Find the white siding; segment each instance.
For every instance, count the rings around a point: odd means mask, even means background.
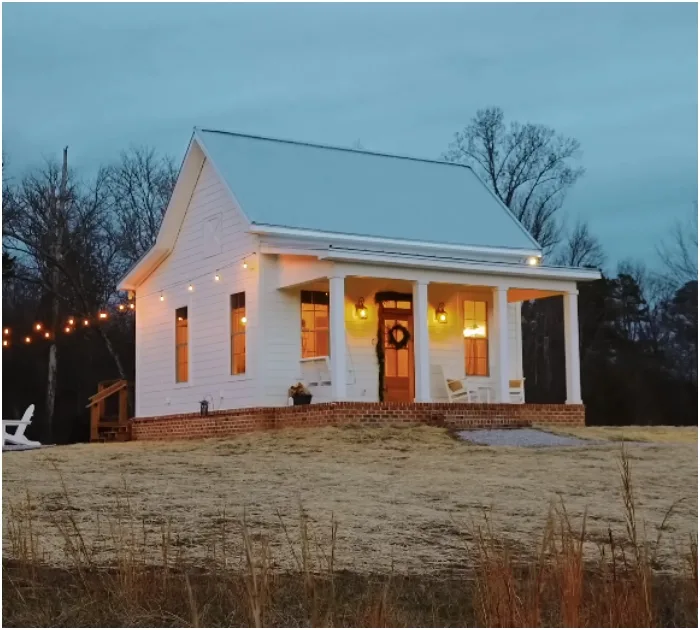
[[[310,258],[264,255],[261,267],[261,300],[265,331],[263,343],[265,360],[261,365],[262,405],[286,405],[288,387],[299,380],[308,382],[317,378],[319,371],[326,369],[317,363],[301,362],[300,305],[300,287],[278,289],[280,285],[287,286],[294,281],[295,274],[299,279],[327,275],[333,272],[328,263],[320,263]],[[378,400],[378,383],[376,351],[378,309],[374,302],[374,295],[380,291],[412,292],[408,282],[388,279],[347,277],[345,283],[345,309],[347,356],[348,400],[373,402]],[[463,299],[481,299],[487,301],[490,318],[492,297],[490,288],[471,289],[466,286],[431,284],[428,291],[429,303],[428,314],[431,364],[440,364],[448,377],[463,378],[465,369],[463,331]],[[514,378],[521,373],[519,305],[510,303],[508,313],[510,334],[509,339],[511,361],[509,367],[510,376]],[[330,400],[330,386],[312,388],[315,403]],[[368,319],[362,320],[355,315],[355,305],[360,297],[364,298],[368,311]],[[446,325],[436,322],[434,315],[439,302],[444,302],[448,317]],[[303,285],[305,289],[328,290],[328,282],[324,280]],[[445,393],[441,390],[431,393],[437,399],[446,398]],[[495,386],[490,376],[481,379],[485,385]],[[496,375],[495,365],[491,363],[491,374]],[[318,265],[318,271],[310,269]]]
[[[257,237],[248,234],[246,221],[207,160],[201,171],[173,252],[137,290],[136,340],[137,346],[136,389],[136,416],[141,417],[195,412],[199,410],[199,401],[206,398],[213,409],[235,408],[255,405],[256,346],[259,318],[257,287],[258,267],[256,255]],[[246,375],[230,375],[230,334],[229,295],[245,290],[247,317],[247,356]],[[175,308],[188,305],[189,331],[189,382],[175,384]],[[244,270],[241,259],[245,256],[250,261],[249,268]],[[220,282],[213,280],[217,269],[221,275]],[[191,280],[195,291],[187,291]],[[161,289],[165,298],[161,303],[159,298]]]

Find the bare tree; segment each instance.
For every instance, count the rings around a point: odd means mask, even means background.
[[[3,247],[13,257],[13,274],[17,281],[36,286],[44,294],[48,328],[55,334],[50,338],[45,419],[46,440],[51,440],[53,432],[53,417],[58,365],[56,334],[62,327],[61,318],[67,315],[91,315],[104,306],[115,296],[119,269],[117,263],[119,250],[108,208],[104,173],[100,172],[94,183],[88,186],[79,184],[69,172],[66,147],[61,167],[51,162],[42,170],[29,173],[15,189],[8,186],[7,204],[4,208]],[[114,361],[121,378],[126,377],[123,365],[106,332],[101,326],[96,329]]]
[[[667,278],[675,287],[698,278],[698,209],[697,201],[694,205],[694,211],[684,220],[677,220],[672,227],[669,234],[657,248],[657,252],[666,271]]]
[[[546,252],[559,241],[560,231],[556,216],[569,189],[583,173],[584,168],[573,165],[581,150],[577,140],[558,134],[551,128],[538,124],[513,122],[506,127],[503,111],[498,106],[479,110],[466,128],[457,133],[447,152],[443,156],[445,160],[470,165],[500,199],[524,225]]]
[[[588,224],[584,221],[579,219],[568,233],[559,254],[557,258],[557,262],[563,265],[573,267],[587,267],[600,269],[603,265],[605,261],[605,255],[602,247],[599,241],[590,231]]]
[[[168,157],[159,157],[153,148],[133,147],[121,154],[119,161],[107,167],[105,171],[105,182],[109,195],[109,204],[115,220],[116,233],[124,266],[129,267],[142,256],[154,243],[177,178],[177,170],[172,159]]]

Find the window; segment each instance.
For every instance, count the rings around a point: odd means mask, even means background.
[[[464,327],[465,349],[465,375],[470,376],[489,376],[488,348],[487,305],[485,301],[464,300]]]
[[[244,374],[246,369],[246,339],[245,334],[247,321],[245,303],[245,293],[242,292],[231,295],[230,299],[231,319],[231,374]]]
[[[188,307],[182,307],[175,310],[176,318],[175,327],[176,333],[175,337],[176,361],[176,382],[188,382]]]
[[[301,291],[301,336],[302,358],[308,358],[329,356],[329,293],[316,291]]]

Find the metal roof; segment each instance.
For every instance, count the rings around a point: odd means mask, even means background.
[[[261,137],[206,129],[195,129],[195,137],[252,224],[421,242],[514,249],[539,250],[539,246],[512,214],[468,167],[451,163]]]

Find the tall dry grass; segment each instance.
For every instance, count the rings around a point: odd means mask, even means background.
[[[208,544],[206,565],[197,567],[187,562],[180,539],[168,520],[160,526],[160,563],[149,561],[146,527],[133,513],[126,486],[119,497],[119,517],[102,524],[99,534],[109,540],[113,560],[108,567],[99,565],[72,509],[68,488],[63,484],[62,509],[57,511],[52,525],[60,531],[66,562],[63,568],[46,565],[31,495],[8,507],[5,517],[7,542],[3,562],[3,621],[5,626],[167,626],[171,627],[282,626],[346,627],[443,626],[540,627],[697,626],[697,540],[693,533],[678,554],[678,572],[664,575],[656,568],[656,553],[676,506],[671,506],[653,538],[648,536],[645,524],[639,521],[629,460],[623,450],[620,457],[620,486],[627,534],[615,537],[610,529],[607,538],[599,541],[596,561],[585,560],[584,547],[589,544],[585,514],[578,524],[571,521],[563,503],[550,507],[534,557],[504,538],[487,518],[469,528],[460,570],[437,575],[360,574],[336,569],[339,526],[332,514],[326,526],[313,525],[301,504],[294,528],[277,514],[295,570],[281,572],[266,537],[244,518],[235,524],[222,511],[216,536]]]

